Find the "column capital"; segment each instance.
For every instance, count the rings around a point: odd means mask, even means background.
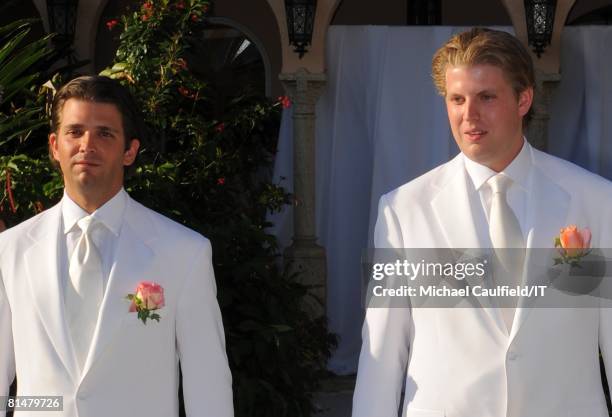
[[[299,112],[303,110],[303,106],[314,106],[325,88],[327,81],[326,73],[311,73],[303,67],[294,73],[281,73],[278,77],[292,102],[296,105],[295,111]]]

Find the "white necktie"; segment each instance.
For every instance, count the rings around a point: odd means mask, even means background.
[[[89,349],[96,323],[101,301],[103,296],[103,275],[100,255],[91,237],[92,230],[101,225],[89,216],[80,219],[78,225],[82,232],[70,259],[69,274],[70,280],[66,289],[66,310],[73,343],[81,369],[83,368]]]
[[[497,259],[499,267],[495,268],[494,279],[498,285],[507,285],[513,287],[520,283],[524,258],[524,240],[518,219],[512,209],[507,202],[507,191],[513,182],[511,178],[503,174],[498,174],[487,180],[492,190],[492,196],[489,220],[489,228],[490,236]],[[502,315],[509,331],[512,326],[517,299],[515,297],[512,308],[502,308]]]

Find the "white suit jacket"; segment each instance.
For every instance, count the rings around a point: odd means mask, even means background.
[[[598,351],[600,347],[608,369],[612,371],[612,309],[596,308],[523,308],[520,300],[512,328],[509,334],[498,310],[484,304],[479,308],[371,308],[367,310],[362,333],[363,342],[353,403],[353,417],[397,417],[403,382],[405,393],[402,417],[608,417],[601,380]],[[379,248],[475,248],[490,247],[487,222],[477,193],[470,181],[461,155],[380,198],[374,245]],[[530,148],[531,166],[527,206],[527,247],[532,248],[553,248],[553,239],[563,227],[573,223],[593,231],[592,247],[612,248],[612,187],[611,183],[568,162]]]
[[[16,411],[15,417],[39,416],[86,417],[130,416],[169,417],[178,416],[179,359],[181,364],[186,412],[189,417],[233,417],[232,380],[226,355],[223,326],[217,301],[210,243],[207,239],[128,198],[114,264],[111,270],[89,354],[82,373],[79,369],[65,320],[63,292],[58,270],[58,246],[61,235],[61,205],[56,206],[0,234],[0,396],[8,395],[9,385],[17,372],[18,395],[63,396],[63,412]],[[160,322],[148,320],[145,326],[129,309],[128,293],[134,293],[138,282],[147,280],[160,284],[164,288],[165,306],[159,310]]]

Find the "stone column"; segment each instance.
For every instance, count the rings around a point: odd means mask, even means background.
[[[561,75],[557,73],[544,73],[537,70],[536,77],[536,92],[532,106],[533,108],[533,117],[527,129],[526,136],[531,145],[540,150],[547,151],[548,145],[548,123],[550,118],[549,114],[550,102],[552,93],[559,83],[561,79]]]
[[[293,136],[294,214],[294,233],[292,245],[285,250],[284,257],[290,269],[289,273],[298,273],[297,279],[307,285],[314,286],[311,291],[313,298],[304,308],[315,317],[325,314],[326,296],[326,260],[325,249],[316,243],[315,192],[315,105],[326,84],[325,74],[319,73],[310,73],[301,67],[296,73],[280,74],[279,78],[292,102],[293,108]]]
[[[536,94],[532,105],[534,111],[533,118],[525,134],[529,142],[538,149],[546,151],[548,143],[548,134],[549,108],[551,95],[561,79],[560,70],[561,36],[568,15],[576,0],[557,0],[553,25],[553,30],[550,43],[539,57],[528,44],[527,18],[524,0],[501,0],[507,11],[512,21],[516,36],[527,49],[533,61],[536,72]]]

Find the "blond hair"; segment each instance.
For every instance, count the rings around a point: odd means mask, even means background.
[[[441,96],[446,96],[446,71],[448,67],[467,66],[486,64],[497,66],[502,70],[517,96],[528,88],[535,86],[535,78],[532,60],[527,51],[518,39],[506,32],[483,28],[473,28],[473,29],[454,35],[440,48],[435,53],[432,62],[432,78],[438,92]]]

